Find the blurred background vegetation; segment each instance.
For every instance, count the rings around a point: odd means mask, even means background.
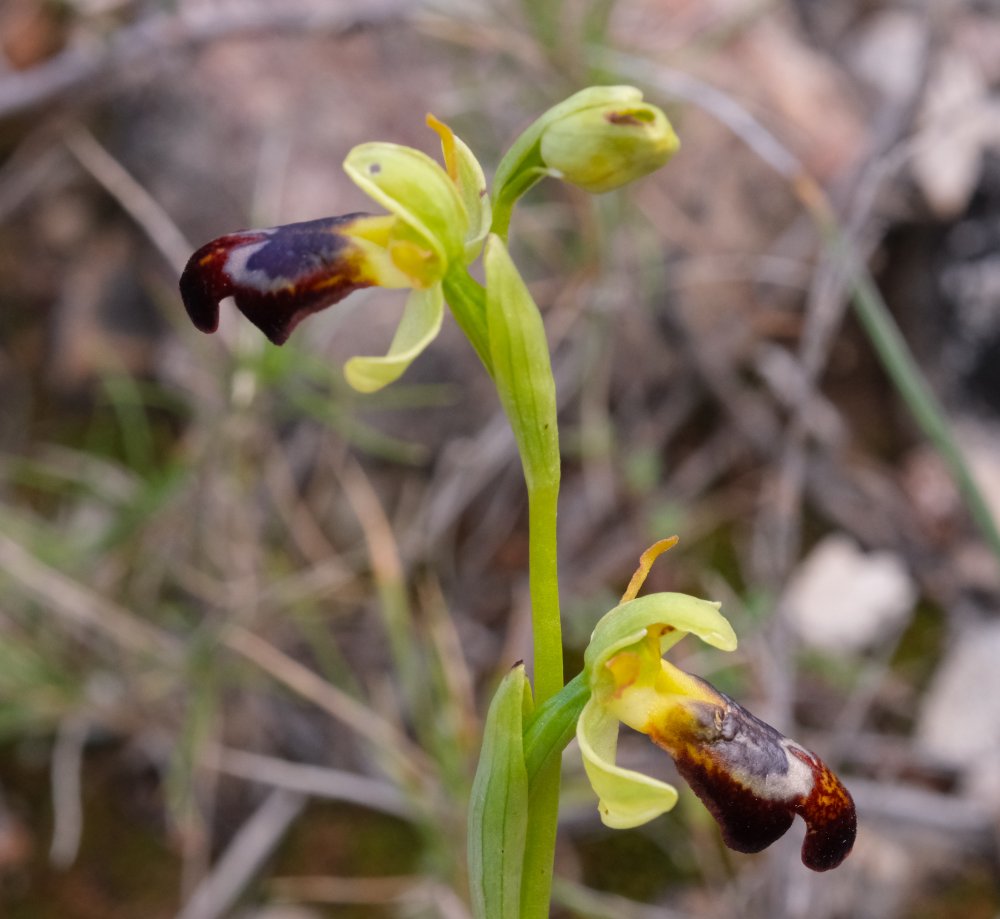
[[[307,323],[279,350],[225,308],[220,334],[205,338],[187,324],[175,280],[192,248],[224,232],[365,209],[339,164],[353,144],[379,138],[436,151],[424,112],[446,119],[492,169],[520,129],[548,106],[590,82],[635,82],[675,120],[683,151],[657,176],[597,200],[553,182],[534,190],[516,215],[512,244],[546,316],[561,404],[565,458],[560,547],[569,678],[598,616],[615,603],[645,545],[676,531],[682,544],[654,569],[650,585],[719,599],[742,639],[735,656],[680,646],[679,658],[838,767],[860,806],[856,851],[839,871],[813,876],[797,862],[802,826],[761,856],[732,855],[690,791],[674,812],[634,832],[605,830],[572,745],[566,755],[555,914],[565,917],[997,917],[1000,885],[1000,571],[945,463],[927,443],[850,308],[869,271],[940,400],[990,509],[1000,504],[1000,8],[989,0],[523,0],[288,0],[1,0],[0,34],[0,914],[11,919],[465,917],[463,808],[475,763],[482,711],[500,673],[529,652],[525,502],[513,442],[481,368],[453,325],[388,392],[363,398],[348,390],[339,370],[346,357],[385,348],[402,297],[365,291]],[[626,761],[669,778],[672,766],[640,737],[622,740]]]

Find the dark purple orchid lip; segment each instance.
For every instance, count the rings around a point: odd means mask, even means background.
[[[692,702],[685,707],[685,716],[672,720],[668,730],[655,732],[651,738],[672,756],[680,773],[719,823],[725,843],[736,851],[751,853],[767,848],[787,831],[798,813],[808,826],[801,853],[803,863],[815,872],[836,868],[853,848],[857,826],[855,804],[846,788],[820,758],[786,737],[707,683],[703,684],[718,696],[718,703]]]
[[[367,214],[355,213],[265,229],[240,231],[217,238],[198,249],[191,257],[180,278],[180,290],[185,307],[194,325],[203,332],[212,333],[218,328],[220,300],[231,296],[242,313],[275,344],[283,344],[302,319],[339,301],[353,291],[373,284],[364,269],[362,254],[344,230]]]

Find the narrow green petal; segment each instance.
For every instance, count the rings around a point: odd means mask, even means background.
[[[382,357],[354,357],[345,364],[344,373],[349,384],[356,390],[367,393],[375,392],[398,379],[415,359],[437,335],[442,323],[444,302],[441,286],[436,285],[428,290],[414,290],[409,295],[403,316],[386,355]]]
[[[469,218],[469,223],[465,246],[465,259],[468,264],[477,258],[488,233],[491,221],[491,204],[485,175],[480,164],[471,150],[457,135],[455,139],[456,162],[458,169],[457,181],[459,192]]]
[[[678,798],[677,790],[669,785],[639,773],[615,765],[618,730],[618,719],[607,711],[598,701],[591,699],[583,709],[577,727],[577,737],[588,778],[599,799],[599,813],[604,824],[615,829],[626,829],[644,824],[673,808]]]
[[[439,164],[421,151],[405,146],[381,142],[361,144],[351,150],[344,163],[344,169],[352,180],[367,194],[396,216],[433,250],[441,261],[441,274],[445,271],[449,261],[462,258],[469,219],[456,186]]]
[[[661,638],[661,654],[687,634],[693,634],[719,650],[732,651],[737,647],[737,638],[731,625],[719,611],[719,604],[678,593],[658,593],[641,597],[618,606],[605,615],[596,626],[585,654],[585,665],[589,674],[619,651],[641,639],[651,626],[668,625],[673,628]]]
[[[448,175],[456,185],[468,218],[468,227],[465,245],[465,261],[468,265],[478,257],[491,222],[491,206],[486,178],[481,165],[469,147],[453,132],[449,126],[429,113],[426,124],[440,136],[443,156]]]

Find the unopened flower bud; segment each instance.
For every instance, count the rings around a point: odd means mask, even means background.
[[[542,134],[540,152],[546,166],[564,180],[591,193],[603,193],[625,185],[654,171],[666,163],[679,147],[679,140],[663,112],[655,106],[639,101],[631,101],[587,108],[573,112],[549,124]]]

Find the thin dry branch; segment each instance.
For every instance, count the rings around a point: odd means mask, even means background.
[[[432,772],[427,756],[400,731],[371,708],[367,707],[260,637],[239,626],[231,626],[223,636],[223,643],[230,649],[253,663],[298,694],[365,738],[377,749],[392,756],[397,765],[410,777],[420,779]]]
[[[981,853],[992,853],[995,858],[1000,840],[994,815],[979,802],[911,786],[851,778],[850,787],[862,820],[877,820],[893,825],[903,831],[921,831],[930,832],[961,847]]]
[[[35,558],[16,541],[0,532],[0,570],[49,611],[55,613],[67,623],[99,633],[112,642],[131,651],[175,659],[181,653],[181,645],[173,636],[138,618],[128,611]]]
[[[211,767],[230,776],[316,797],[352,803],[404,819],[413,819],[414,808],[395,787],[385,782],[337,769],[293,762],[242,750],[222,748],[209,757]]]
[[[276,896],[287,900],[320,903],[366,905],[394,905],[409,909],[430,907],[443,919],[468,919],[468,911],[455,892],[441,883],[420,876],[352,877],[303,877],[275,879],[270,886]]]
[[[82,166],[111,194],[145,232],[171,267],[178,273],[184,268],[193,247],[166,212],[141,184],[81,125],[65,133],[64,144]]]
[[[120,29],[105,40],[77,43],[44,63],[26,71],[9,73],[0,80],[0,119],[9,118],[53,102],[71,93],[78,93],[134,68],[156,68],[180,54],[220,39],[282,34],[345,35],[362,28],[380,26],[402,19],[414,4],[406,0],[372,0],[364,4],[276,4],[214,9],[210,6],[174,14],[152,15],[135,24]]]
[[[70,716],[61,723],[57,732],[51,760],[53,827],[49,856],[51,863],[58,868],[65,869],[75,861],[79,848],[83,827],[83,810],[81,794],[81,777],[84,750],[90,727],[86,720],[77,716]]]
[[[213,919],[226,915],[266,860],[278,845],[293,822],[299,815],[308,800],[306,796],[283,789],[279,789],[272,792],[241,828],[210,874],[200,882],[176,919]]]

